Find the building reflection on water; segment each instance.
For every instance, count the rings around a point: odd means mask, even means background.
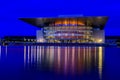
[[[57,73],[64,73],[65,75],[70,74],[81,74],[85,72],[89,72],[88,73],[92,71],[93,69],[93,68],[97,70],[99,76],[102,77],[102,73],[103,59],[103,54],[104,50],[103,47],[92,47],[88,46],[84,47],[69,46],[64,47],[62,46],[24,46],[24,62],[25,66],[32,65],[37,65],[38,68],[43,66],[49,68],[47,69],[52,70],[56,72]]]

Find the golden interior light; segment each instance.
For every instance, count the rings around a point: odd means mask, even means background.
[[[39,42],[44,42],[44,39],[39,39]]]
[[[83,22],[79,21],[78,20],[78,25],[85,25]]]
[[[104,40],[101,39],[99,39],[98,42],[100,43]]]
[[[65,20],[64,19],[63,24],[67,24],[65,25],[69,24],[68,21],[69,20]]]
[[[76,23],[76,21],[72,21],[72,25],[75,25]]]
[[[85,25],[83,22],[75,20],[76,19],[72,19],[70,20],[67,19],[63,20],[57,20],[55,23],[55,25],[63,24],[68,25],[66,24],[77,25],[75,24],[81,25]]]

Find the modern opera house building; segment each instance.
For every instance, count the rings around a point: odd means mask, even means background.
[[[37,27],[39,27],[39,30],[37,30],[36,39],[37,37],[37,42],[50,43],[104,43],[105,41],[105,36],[104,27],[108,19],[109,18],[105,16],[101,17],[95,17],[97,16],[92,17],[88,16],[89,17],[65,17],[49,18],[20,18],[20,20],[27,22]]]

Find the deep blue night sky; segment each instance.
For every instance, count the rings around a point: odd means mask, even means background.
[[[20,17],[55,17],[58,15],[76,15],[93,16],[109,16],[109,19],[105,27],[106,35],[120,35],[120,15],[120,1],[118,0],[58,0],[22,0],[3,0],[4,1],[0,2],[0,37],[2,37],[8,35],[19,35],[17,36],[26,35],[35,35],[38,28],[37,28],[33,26],[23,22],[17,19]]]

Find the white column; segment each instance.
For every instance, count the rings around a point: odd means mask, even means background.
[[[45,42],[45,40],[43,36],[44,34],[43,33],[43,29],[39,30],[37,30],[36,39],[37,37],[37,42]]]

